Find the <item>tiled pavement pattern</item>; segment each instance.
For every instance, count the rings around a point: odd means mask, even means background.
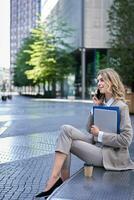
[[[17,161],[5,164],[1,164],[0,167],[0,199],[3,200],[7,200],[11,199],[12,200],[16,200],[20,199],[21,200],[25,199],[27,200],[34,199],[34,197],[35,193],[39,191],[41,187],[43,189],[44,182],[47,178],[49,174],[50,166],[49,168],[51,161],[52,163],[52,156],[48,155],[40,157]]]
[[[18,136],[2,138],[0,140],[0,163],[10,162],[13,161],[31,158],[31,157],[35,157],[43,155],[46,155],[54,152],[56,139],[58,135],[58,130],[57,132],[53,132],[37,134],[33,134],[24,136]]]
[[[53,158],[53,154],[49,154],[49,155],[42,156],[28,159],[24,160],[16,161],[10,163],[2,164],[0,166],[0,200],[33,200],[36,193],[43,190],[44,186],[45,183],[49,176],[52,164]],[[77,157],[73,157],[72,161],[72,165],[73,167],[71,171],[71,175],[75,172],[81,167],[83,163],[78,161]]]
[[[56,139],[58,135],[58,132],[48,132],[50,133],[28,135],[24,136],[18,136],[2,138],[0,140],[0,196],[0,200],[30,200],[34,199],[35,194],[43,190],[45,182],[48,178],[51,169],[53,158],[55,146]],[[72,165],[71,174],[75,172],[81,167],[83,163],[78,161],[77,157],[73,157],[72,161]]]
[[[5,138],[0,138],[0,158],[1,162],[0,167],[0,200],[30,200],[34,199],[34,195],[40,191],[42,191],[45,183],[49,175],[52,166],[53,154],[56,140],[58,133],[56,132],[46,134],[36,134],[25,136],[17,136]],[[75,172],[81,167],[83,163],[78,160],[77,158],[73,157],[72,162],[71,175]],[[134,128],[134,116],[132,116],[132,124]],[[131,148],[134,149],[133,145]]]
[[[0,165],[0,200],[6,200],[11,199],[16,200],[29,199],[34,199],[34,195],[42,188],[43,188],[44,184],[47,179],[49,174],[52,161],[53,154],[55,146],[55,142],[58,134],[55,132],[51,133],[29,135],[25,136],[18,136],[2,138],[0,140],[0,163],[4,163]]]

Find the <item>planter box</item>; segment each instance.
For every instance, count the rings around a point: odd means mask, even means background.
[[[129,112],[132,114],[134,114],[134,93],[127,93],[126,96],[126,100],[129,107]]]

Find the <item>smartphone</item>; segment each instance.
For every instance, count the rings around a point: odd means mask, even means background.
[[[100,90],[98,88],[97,91],[95,95],[99,101],[99,99],[102,99],[103,100],[105,96],[104,94],[100,93]]]

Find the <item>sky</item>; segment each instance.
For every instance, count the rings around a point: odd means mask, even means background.
[[[0,68],[9,68],[10,64],[10,0],[0,0],[0,6],[1,4],[0,9]]]

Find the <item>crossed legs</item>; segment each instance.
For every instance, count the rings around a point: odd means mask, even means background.
[[[61,127],[61,133],[59,137],[58,137],[56,150],[55,151],[55,157],[53,167],[50,178],[49,179],[46,185],[45,190],[46,191],[48,191],[55,183],[58,179],[58,178],[60,175],[63,181],[70,177],[70,165],[71,164],[70,153],[72,153],[77,156],[81,159],[89,164],[92,164],[96,166],[103,166],[103,164],[102,159],[103,161],[102,154],[102,149],[92,144],[92,136],[84,134],[82,132],[75,128],[69,125],[65,125]]]

